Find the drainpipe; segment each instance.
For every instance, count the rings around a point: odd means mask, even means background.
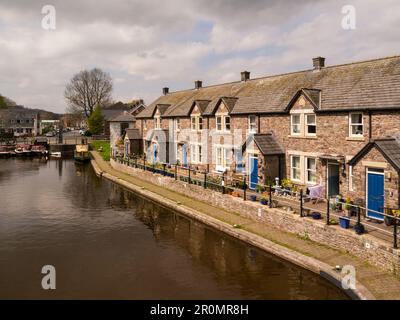
[[[372,115],[370,109],[368,113],[369,117],[369,140],[372,140]]]
[[[257,131],[259,135],[261,132],[260,121],[261,115],[258,115],[258,126]]]

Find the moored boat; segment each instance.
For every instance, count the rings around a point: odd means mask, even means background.
[[[76,145],[76,148],[74,152],[74,157],[75,161],[82,162],[86,162],[90,161],[89,146],[87,145]]]
[[[31,146],[27,144],[18,144],[15,149],[14,151],[16,156],[28,156],[32,155],[31,148]]]
[[[37,156],[45,156],[49,153],[48,152],[45,146],[41,145],[33,145],[31,149],[32,154],[36,155]]]

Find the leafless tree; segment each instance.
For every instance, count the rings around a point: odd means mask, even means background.
[[[93,68],[95,69],[82,71],[74,75],[69,84],[67,84],[64,95],[69,107],[69,112],[74,113],[83,113],[88,118],[93,111],[96,105],[106,106],[111,103],[111,95],[113,88],[112,80],[109,74],[97,68]]]

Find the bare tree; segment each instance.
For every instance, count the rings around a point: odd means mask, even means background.
[[[88,118],[92,113],[96,105],[107,106],[111,101],[111,95],[113,88],[112,80],[109,74],[104,72],[100,69],[94,68],[95,69],[82,71],[74,75],[70,82],[66,87],[64,94],[66,100],[68,104],[69,110],[72,113],[83,113]]]

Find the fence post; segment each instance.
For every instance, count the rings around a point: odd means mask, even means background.
[[[143,168],[144,172],[146,169],[146,157],[147,156],[143,155]]]
[[[191,175],[190,177],[191,174],[191,170],[189,166],[188,168],[188,183],[191,184]]]
[[[327,210],[326,219],[326,223],[329,227],[330,223],[330,200],[328,195],[327,200]]]
[[[222,194],[225,194],[225,173],[224,171],[222,178],[222,183],[221,181],[222,187]]]
[[[243,179],[243,200],[246,201],[247,199],[246,195],[247,187],[246,180],[247,182],[246,175],[247,174],[244,174]]]
[[[300,189],[300,217],[303,217],[303,189]]]
[[[397,239],[397,230],[398,222],[396,216],[394,219],[393,236],[393,248],[396,249],[398,248]]]
[[[361,222],[361,209],[358,205],[357,207],[357,223],[360,224]]]
[[[137,157],[135,157],[135,162],[134,160],[135,168],[137,168]]]
[[[204,189],[208,188],[207,187],[207,172],[205,172],[204,175]]]
[[[272,185],[270,182],[269,187],[269,207],[272,208]]]
[[[163,168],[163,176],[166,176],[166,164],[164,163],[162,164]]]

